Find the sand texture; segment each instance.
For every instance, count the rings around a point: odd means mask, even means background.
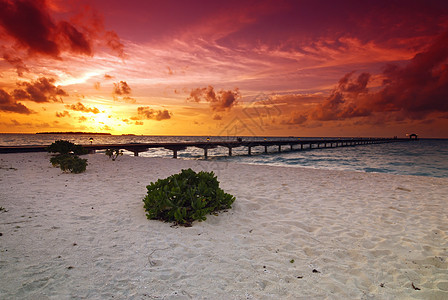
[[[47,153],[0,154],[0,299],[405,299],[448,299],[448,179],[339,171],[247,165],[212,161],[192,161],[124,156],[113,162],[102,154],[87,155],[89,165],[83,174],[67,174],[51,166]],[[146,219],[142,201],[149,183],[191,167],[195,170],[214,170],[225,191],[237,198],[232,209],[187,228]]]

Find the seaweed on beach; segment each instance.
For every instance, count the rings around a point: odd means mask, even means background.
[[[192,226],[192,222],[196,220],[202,221],[206,219],[206,215],[225,209],[229,209],[235,200],[235,197],[224,192],[219,186],[219,182],[213,172],[202,172],[197,173],[190,169],[180,171],[181,173],[172,175],[165,179],[161,179],[147,186],[148,193],[143,200],[147,218],[162,220],[168,222],[175,222],[175,224],[186,226]]]

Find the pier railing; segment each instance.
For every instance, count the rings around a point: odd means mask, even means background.
[[[240,140],[232,141],[215,141],[193,142],[163,143],[140,143],[118,144],[93,144],[81,145],[91,153],[95,153],[96,150],[113,149],[124,149],[133,152],[136,157],[141,153],[153,148],[163,148],[173,151],[173,158],[177,158],[178,152],[186,149],[192,147],[203,149],[204,153],[204,158],[208,159],[208,150],[220,147],[228,148],[228,155],[232,157],[232,148],[246,147],[248,156],[252,154],[252,148],[262,146],[265,153],[269,153],[268,148],[273,146],[278,147],[278,153],[284,150],[305,150],[363,145],[410,141],[410,139],[384,138],[351,138],[347,139],[341,138],[336,139],[306,140],[297,139],[291,140],[268,140],[258,141],[250,140],[244,141]],[[47,146],[39,145],[41,146],[0,146],[0,153],[46,152]],[[289,149],[284,148],[289,146]]]

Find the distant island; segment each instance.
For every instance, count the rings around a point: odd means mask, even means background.
[[[112,135],[109,133],[105,133],[87,132],[38,132],[35,134],[62,134],[79,135]]]

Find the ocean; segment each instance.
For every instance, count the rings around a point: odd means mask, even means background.
[[[289,151],[288,146],[279,154],[277,147],[269,147],[269,154],[264,154],[264,147],[252,147],[252,155],[247,155],[247,147],[233,148],[233,157],[228,156],[228,149],[219,147],[208,151],[208,159],[214,161],[226,161],[239,163],[323,169],[336,170],[345,170],[434,177],[448,177],[448,139],[419,139],[418,141],[406,142],[397,142],[384,144],[362,145],[351,147],[326,148],[298,151]],[[56,140],[63,139],[79,144],[89,144],[89,139],[93,138],[93,144],[114,144],[164,142],[188,142],[205,141],[207,137],[201,136],[136,136],[128,135],[124,136],[104,135],[36,134],[0,134],[0,146],[23,145],[49,145]],[[203,150],[192,147],[178,153],[178,159],[203,159]],[[148,151],[139,153],[140,156],[172,158],[172,151],[163,149],[149,149]],[[268,139],[266,140],[292,139],[292,137],[243,137],[244,141]],[[227,140],[235,140],[235,137],[210,137],[210,141]],[[301,137],[302,140],[327,139],[320,138]],[[125,151],[125,155],[133,155],[133,152]]]

